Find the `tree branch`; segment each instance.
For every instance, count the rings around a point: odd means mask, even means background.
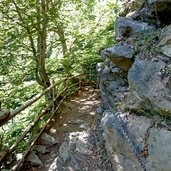
[[[35,56],[35,60],[36,60],[36,56],[37,54],[36,49],[34,44],[34,40],[33,39],[32,34],[28,26],[24,20],[20,12],[20,9],[16,3],[15,0],[12,0],[13,4],[14,4],[15,8],[20,20],[23,24],[20,25],[25,29],[28,34],[28,35],[30,42],[33,54]]]

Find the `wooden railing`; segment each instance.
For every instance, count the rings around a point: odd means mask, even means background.
[[[0,127],[2,127],[7,124],[14,118],[19,115],[22,111],[29,107],[36,102],[45,95],[49,93],[51,90],[53,93],[53,98],[48,104],[45,109],[42,110],[39,115],[35,118],[33,122],[24,129],[18,138],[13,144],[12,146],[7,149],[3,150],[3,143],[2,145],[0,155],[0,171],[2,167],[6,162],[7,160],[7,157],[13,154],[13,153],[26,136],[27,134],[31,132],[43,117],[48,115],[48,119],[46,120],[36,136],[30,143],[29,141],[27,148],[23,154],[21,159],[17,161],[15,161],[15,164],[10,169],[11,171],[15,171],[20,170],[20,168],[23,162],[26,158],[29,153],[33,148],[34,145],[41,135],[51,120],[54,115],[58,110],[60,106],[65,99],[67,97],[79,90],[83,86],[95,84],[97,84],[97,82],[90,79],[88,78],[96,77],[96,75],[90,74],[80,74],[82,75],[72,76],[74,77],[65,78],[57,82],[56,83],[52,82],[52,85],[42,92],[38,94],[34,97],[31,99],[27,101],[16,109],[12,111],[7,110],[3,112],[1,112],[2,115],[3,113],[5,117],[0,117]],[[69,85],[68,86],[66,82],[70,80],[74,80],[75,83]],[[56,92],[62,83],[64,87],[63,90]],[[62,98],[59,102],[58,98],[62,96]],[[56,102],[58,99],[58,103],[56,107]],[[49,112],[49,109],[51,109],[51,112]]]

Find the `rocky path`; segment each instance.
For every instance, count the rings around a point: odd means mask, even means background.
[[[54,138],[55,145],[47,145],[44,141],[40,140],[37,144],[45,146],[47,151],[43,154],[36,152],[35,153],[38,157],[42,163],[38,166],[33,165],[33,163],[28,162],[25,166],[24,170],[35,171],[96,171],[107,170],[106,166],[110,167],[110,163],[103,157],[107,158],[101,153],[104,153],[103,146],[103,142],[102,137],[100,133],[100,129],[98,127],[98,117],[101,116],[96,114],[96,110],[100,102],[100,91],[92,89],[87,89],[89,90],[80,91],[78,95],[63,103],[60,114],[54,117],[46,131],[46,133]]]

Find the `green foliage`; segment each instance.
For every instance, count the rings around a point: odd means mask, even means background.
[[[113,37],[113,19],[119,8],[118,4],[112,0],[87,0],[57,1],[50,1],[46,15],[36,12],[40,6],[36,1],[30,0],[26,1],[20,0],[0,0],[0,7],[3,11],[0,11],[0,57],[0,101],[2,101],[2,109],[7,108],[13,110],[35,95],[39,93],[42,89],[36,81],[35,72],[36,66],[36,57],[34,54],[34,47],[37,51],[37,41],[40,31],[38,27],[38,18],[46,17],[46,27],[47,31],[45,55],[45,68],[50,79],[57,81],[64,77],[80,73],[95,73],[96,64],[101,61],[100,52],[105,48],[114,44]],[[38,114],[44,109],[46,104],[44,98],[41,98],[37,103],[28,108],[0,129],[0,135],[4,137],[3,140],[4,145],[10,147],[17,139],[25,128],[33,122]],[[30,139],[36,134],[48,117],[48,115],[46,115],[31,133],[24,138],[17,150],[20,152],[28,145]],[[73,80],[60,85],[58,91],[63,90],[66,85],[70,85],[74,82]],[[21,16],[19,15],[17,10],[15,7],[15,2],[17,5]],[[78,86],[74,86],[71,90],[71,92],[75,90]],[[43,20],[40,20],[41,24],[43,24]],[[31,44],[31,39],[34,41]]]
[[[30,82],[25,82],[22,84],[16,86],[9,83],[2,87],[1,92],[0,90],[0,95],[2,103],[2,108],[13,109],[14,109],[19,106],[27,100],[31,98],[35,95],[39,93],[41,89],[39,88],[38,84],[34,81]]]
[[[148,32],[136,34],[127,40],[129,42],[133,42],[131,43],[135,44],[135,55],[139,55],[137,57],[141,59],[145,59],[144,58],[148,59],[152,57],[154,55],[160,52],[160,48],[158,46],[159,40],[159,36],[161,32],[162,31],[158,29],[158,30],[155,31],[155,30]]]
[[[80,40],[74,47],[74,51],[71,55],[70,60],[71,58],[70,64],[71,62],[71,71],[75,73],[86,73],[90,71],[91,70],[95,70],[96,64],[101,61],[102,61],[100,54],[101,51],[107,47],[111,46],[115,43],[113,39],[113,21],[112,19],[108,21],[108,23],[96,33],[97,32],[90,34],[92,35],[87,35]]]
[[[9,124],[4,125],[3,128],[0,128],[0,136],[3,137],[3,145],[9,147],[13,145],[14,143],[22,133],[25,128],[29,126],[41,112],[45,107],[45,100],[46,99],[42,98],[40,100],[35,103],[35,105],[28,108],[22,112],[9,122],[7,123]],[[34,135],[29,133],[23,140],[21,144],[18,149],[18,152],[22,152],[24,147],[28,144],[28,140]],[[37,125],[37,129],[33,132],[36,134],[39,133],[35,131],[37,131],[39,130],[41,125]]]
[[[64,2],[57,1],[49,3],[49,7],[47,15],[47,32],[46,67],[50,75],[58,73],[58,65],[60,69],[62,67],[57,64],[59,61],[55,59],[57,62],[52,64],[53,58],[58,58],[64,57],[60,62],[64,69],[64,72],[69,75],[76,72],[81,72],[86,70],[86,62],[90,61],[90,62],[95,69],[95,62],[100,62],[100,57],[97,56],[102,49],[109,44],[113,44],[113,16],[117,13],[119,8],[118,3],[110,0],[104,1],[105,0],[95,1],[97,0],[89,1],[78,1]],[[26,2],[17,0],[15,1],[8,0],[5,2],[0,0],[0,5],[3,10],[1,14],[4,19],[0,22],[4,27],[1,32],[0,49],[1,57],[0,62],[1,66],[1,74],[8,75],[10,81],[16,84],[20,84],[24,80],[29,78],[34,79],[35,62],[33,56],[33,50],[29,41],[30,35],[34,41],[37,33],[36,26],[37,28],[37,22],[36,18],[40,17],[36,10],[38,6],[35,1],[30,0]],[[15,8],[14,2],[18,5],[21,16],[20,16]],[[65,54],[61,53],[66,45]],[[19,75],[16,80],[15,74]],[[79,62],[81,63],[81,67],[79,67]]]

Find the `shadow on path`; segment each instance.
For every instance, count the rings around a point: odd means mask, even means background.
[[[77,96],[73,97],[68,100],[64,102],[60,110],[61,112],[54,117],[47,128],[45,132],[52,136],[53,136],[58,143],[54,145],[48,145],[44,144],[40,139],[36,144],[43,145],[47,145],[48,153],[42,154],[36,153],[39,158],[43,163],[43,167],[35,166],[30,163],[25,163],[24,170],[28,171],[90,171],[101,171],[100,160],[100,155],[98,155],[97,145],[99,140],[98,140],[96,135],[95,130],[97,126],[96,108],[100,105],[100,90],[88,89],[87,90],[79,91]]]

